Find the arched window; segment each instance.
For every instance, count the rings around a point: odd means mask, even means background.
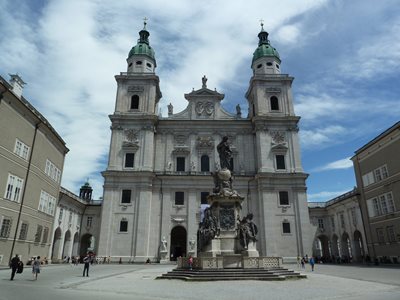
[[[130,109],[138,109],[139,107],[139,96],[137,95],[133,95],[131,98],[131,105]]]
[[[209,172],[210,170],[209,156],[207,155],[202,155],[201,158],[201,172]]]
[[[271,110],[278,111],[279,109],[279,102],[277,97],[276,96],[272,96],[270,99],[270,104]]]

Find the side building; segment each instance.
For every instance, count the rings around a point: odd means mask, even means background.
[[[253,212],[258,231],[257,249],[262,256],[281,256],[288,260],[296,260],[296,256],[308,253],[311,244],[305,180],[308,175],[304,172],[301,163],[298,127],[299,117],[295,115],[293,104],[292,85],[294,78],[286,74],[281,74],[281,60],[277,51],[270,43],[267,32],[262,29],[258,35],[259,41],[252,58],[251,68],[253,72],[246,95],[249,111],[248,116],[243,116],[239,104],[233,114],[224,110],[222,106],[223,94],[207,88],[207,78],[203,76],[201,88],[184,95],[188,106],[182,111],[174,114],[172,105],[168,105],[168,117],[159,116],[159,102],[161,95],[154,51],[149,42],[149,32],[145,28],[139,32],[139,41],[130,51],[127,60],[127,70],[115,76],[118,85],[114,113],[110,116],[112,129],[108,166],[102,174],[105,180],[104,187],[99,256],[111,256],[111,260],[133,261],[162,260],[197,254],[196,239],[198,226],[201,219],[201,207],[207,205],[207,195],[212,192],[214,185],[211,173],[219,169],[217,146],[225,135],[230,139],[233,155],[231,163],[234,177],[234,189],[246,198],[243,204],[242,215]]]
[[[399,157],[400,149],[400,122],[398,122],[356,151],[352,159],[358,188],[360,192],[360,206],[365,226],[368,251],[371,257],[376,258],[382,262],[393,262],[398,263],[400,258],[400,161]]]
[[[309,202],[309,209],[310,221],[312,225],[312,231],[314,238],[313,242],[312,255],[323,262],[363,262],[368,255],[363,220],[359,204],[359,194],[356,188],[351,191],[325,202]]]
[[[35,256],[47,257],[51,246],[51,235],[63,169],[65,156],[69,150],[63,140],[51,125],[22,95],[24,81],[17,75],[11,75],[10,84],[0,76],[0,265],[7,265],[11,257],[16,254],[20,255],[23,261],[27,261],[30,257]]]
[[[55,215],[52,236],[52,247],[48,257],[51,258],[51,263],[58,263],[62,262],[66,259],[78,256],[83,258],[88,252],[97,253],[97,247],[100,228],[101,200],[92,200],[92,188],[87,181],[80,189],[79,196],[62,187],[60,191],[58,204]]]

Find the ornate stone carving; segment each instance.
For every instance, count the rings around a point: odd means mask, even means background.
[[[130,142],[138,142],[138,136],[139,130],[131,129],[125,129],[124,132],[126,140]]]
[[[213,148],[214,146],[214,138],[213,140],[212,136],[199,136],[197,139],[197,148]]]
[[[284,144],[285,142],[285,137],[284,132],[280,131],[274,131],[270,133],[272,138],[273,143],[276,144]]]
[[[133,86],[128,86],[128,92],[143,92],[144,90],[144,86],[132,85]]]
[[[220,225],[221,229],[226,230],[231,230],[235,228],[235,214],[234,207],[233,205],[227,206],[222,206],[222,204],[219,212],[220,216]]]
[[[266,93],[275,93],[273,94],[277,93],[281,93],[281,88],[274,87],[270,87],[265,89]]]
[[[187,137],[187,136],[182,134],[178,134],[174,136],[175,141],[176,145],[181,146],[186,145]]]
[[[213,114],[214,110],[214,106],[213,102],[209,101],[207,102],[197,102],[195,108],[196,113],[200,116],[203,115],[209,116]]]

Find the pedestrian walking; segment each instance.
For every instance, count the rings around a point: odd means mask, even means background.
[[[189,269],[192,270],[193,262],[193,258],[190,254],[188,261]]]
[[[304,256],[301,260],[301,268],[304,269],[305,269],[305,260]]]
[[[84,264],[83,275],[84,278],[85,274],[85,270],[86,272],[86,276],[89,277],[89,268],[91,259],[89,255],[85,255],[87,256],[83,259]]]
[[[315,260],[314,257],[312,257],[309,259],[310,267],[311,265],[311,270],[314,271]]]
[[[41,267],[40,256],[37,256],[37,259],[36,257],[32,264],[32,273],[35,280],[37,280],[38,274],[39,274],[41,270],[40,269]]]
[[[10,280],[14,280],[14,277],[17,270],[19,266],[20,260],[18,254],[16,254],[15,257],[12,258],[10,263],[10,267],[12,270],[11,276]]]

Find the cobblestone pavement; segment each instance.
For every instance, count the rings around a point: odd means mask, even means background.
[[[29,268],[25,269],[23,274],[17,274],[14,281],[9,281],[11,270],[0,270],[0,300],[27,299],[31,300],[42,299],[60,300],[69,299],[109,299],[113,300],[130,299],[152,300],[157,299],[216,299],[220,300],[231,299],[309,299],[358,299],[369,300],[400,299],[400,268],[354,266],[316,265],[315,272],[311,272],[309,266],[301,271],[307,275],[308,279],[271,282],[265,281],[229,281],[207,282],[187,282],[176,280],[154,280],[155,277],[172,269],[173,265],[155,265],[95,265],[90,268],[90,277],[82,277],[83,265],[77,266],[61,265],[44,267],[37,281],[34,281]],[[297,266],[288,266],[297,270]]]

